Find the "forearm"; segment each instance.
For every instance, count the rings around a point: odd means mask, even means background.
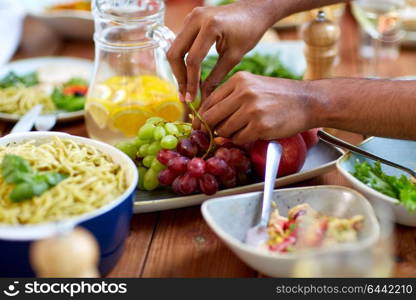
[[[348,2],[352,0],[255,0],[257,1],[249,0],[239,0],[241,1],[245,1],[253,3],[253,4],[266,7],[269,12],[272,11],[274,12],[273,17],[273,22],[276,22],[283,18],[295,13],[321,7],[328,5],[344,2]]]
[[[416,140],[416,81],[408,81],[371,80],[363,79],[330,79],[326,80],[313,81],[306,83],[311,106],[310,113],[310,127],[326,127],[340,129],[363,134],[396,138]]]

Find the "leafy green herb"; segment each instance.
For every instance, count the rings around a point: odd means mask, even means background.
[[[390,176],[384,173],[382,170],[380,162],[376,162],[373,166],[366,162],[357,161],[354,172],[352,174],[361,181],[372,188],[388,196],[398,199],[403,206],[410,212],[416,211],[416,185],[410,179],[403,175],[400,177]]]
[[[1,169],[2,175],[6,183],[16,185],[9,196],[12,202],[20,202],[31,199],[35,196],[40,196],[46,191],[55,186],[68,177],[67,175],[54,172],[38,172],[33,170],[26,159],[16,155],[6,154],[1,164]]]
[[[0,88],[6,88],[21,85],[28,87],[33,86],[39,84],[38,77],[36,72],[29,73],[25,75],[19,76],[11,70],[4,78],[0,80]]]
[[[293,73],[284,66],[281,61],[278,55],[263,55],[258,53],[252,54],[254,55],[244,57],[238,65],[233,68],[223,81],[224,82],[230,78],[231,76],[240,71],[247,71],[253,74],[257,75],[261,75],[271,77],[276,77],[294,79],[301,79],[301,77]],[[206,79],[218,60],[218,55],[209,55],[204,61],[202,65],[201,77],[203,81]]]

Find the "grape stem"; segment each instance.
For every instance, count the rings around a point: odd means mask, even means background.
[[[210,139],[210,142],[209,147],[205,154],[202,157],[202,159],[204,159],[213,151],[214,145],[214,137],[213,133],[211,129],[204,118],[199,114],[193,106],[192,103],[188,102],[188,106],[192,112],[192,113],[203,125],[207,131],[209,135]]]

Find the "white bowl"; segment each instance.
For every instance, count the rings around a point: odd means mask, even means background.
[[[401,205],[397,199],[390,197],[379,192],[366,185],[351,174],[354,168],[355,161],[359,158],[360,160],[367,161],[372,164],[374,162],[358,155],[346,153],[337,160],[337,168],[343,176],[355,189],[361,193],[374,205],[384,205],[392,211],[391,217],[398,223],[403,225],[416,227],[416,213],[410,213]],[[373,137],[362,142],[359,147],[386,159],[387,159],[416,170],[416,141],[411,141]],[[390,175],[399,176],[402,174],[408,175],[408,174],[389,166],[382,165],[383,171]]]
[[[288,210],[297,204],[308,203],[319,212],[327,215],[341,217],[351,217],[358,214],[364,216],[364,225],[361,231],[357,242],[333,246],[332,248],[312,249],[303,254],[299,253],[289,253],[285,254],[271,253],[254,248],[244,242],[247,230],[256,224],[261,208],[262,193],[258,192],[214,199],[206,202],[202,205],[202,213],[209,226],[228,247],[241,259],[252,268],[268,276],[281,277],[293,276],[297,264],[301,258],[313,256],[317,259],[333,256],[350,255],[359,259],[362,267],[360,271],[365,272],[370,267],[371,260],[366,258],[370,257],[370,249],[378,239],[380,231],[379,226],[372,208],[365,198],[353,190],[341,187],[331,186],[312,187],[285,189],[274,191],[274,201],[282,215],[287,215]]]

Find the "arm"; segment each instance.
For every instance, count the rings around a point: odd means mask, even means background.
[[[200,65],[211,47],[215,42],[219,57],[218,62],[202,86],[202,93],[203,99],[212,92],[232,68],[240,61],[242,57],[256,45],[268,28],[280,19],[293,13],[338,2],[342,2],[347,0],[241,0],[232,4],[218,7],[197,7],[185,19],[183,28],[176,39],[168,53],[168,58],[178,82],[181,100],[193,101],[199,89],[200,77]]]
[[[373,135],[386,137],[416,140],[416,81],[366,80],[368,79],[333,79],[331,80],[323,80],[311,82],[309,87],[315,106],[312,113],[315,117],[311,121],[311,126],[324,127],[335,128],[359,133],[367,135]]]
[[[258,76],[244,72],[240,72],[211,94],[202,105],[200,111],[210,127],[215,129],[220,136],[228,137],[238,144],[250,143],[258,139],[270,139],[288,137],[311,128],[322,127],[328,127],[355,132],[363,134],[416,140],[416,81],[408,81],[370,80],[362,79],[333,79],[314,81],[298,81]]]

